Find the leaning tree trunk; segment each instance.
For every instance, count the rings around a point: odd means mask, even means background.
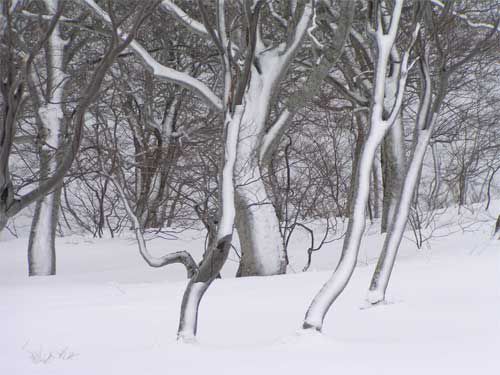
[[[382,206],[383,189],[382,188],[382,171],[380,159],[376,157],[374,161],[374,164],[372,172],[373,178],[373,209],[374,207],[373,214],[374,218],[379,219],[381,218]]]
[[[384,301],[386,291],[399,247],[402,240],[410,212],[411,206],[418,182],[424,159],[426,149],[430,139],[430,128],[420,133],[403,184],[396,207],[395,214],[391,223],[380,254],[377,265],[372,278],[367,298],[371,304],[376,304]]]
[[[375,67],[375,79],[373,87],[373,103],[371,108],[370,127],[368,135],[362,149],[356,173],[352,182],[352,196],[349,222],[343,245],[341,256],[336,268],[332,275],[313,299],[307,311],[302,325],[303,329],[312,329],[318,331],[322,331],[324,319],[330,307],[342,292],[348,283],[354,271],[357,261],[362,236],[365,228],[366,220],[365,212],[369,196],[371,172],[377,149],[398,115],[401,107],[408,71],[409,52],[417,36],[417,30],[413,34],[412,43],[405,53],[401,63],[401,69],[398,81],[398,93],[389,117],[385,120],[384,111],[384,103],[387,69],[390,51],[396,39],[403,2],[403,0],[396,0],[389,29],[387,33],[381,24],[377,23],[377,30],[372,32],[376,35],[377,49],[377,61]]]
[[[381,233],[385,233],[393,219],[399,193],[401,189],[405,168],[404,145],[402,123],[401,115],[398,117],[385,138],[381,148],[382,150],[382,175],[383,187],[381,229]]]
[[[383,129],[371,130],[366,142],[363,147],[356,171],[357,172],[352,182],[353,186],[350,213],[350,217],[340,260],[332,276],[322,288],[313,300],[306,314],[303,324],[303,329],[314,329],[321,332],[323,324],[324,318],[329,308],[342,292],[347,284],[354,270],[357,260],[361,240],[365,227],[365,211],[369,194],[371,171],[377,148],[382,140],[380,135]],[[378,128],[383,124],[373,124],[371,128]]]
[[[225,144],[223,166],[220,181],[220,213],[216,239],[210,243],[197,272],[190,280],[183,296],[178,331],[178,340],[189,342],[196,339],[199,305],[204,294],[212,283],[218,276],[227,258],[231,245],[236,214],[234,177],[236,161],[236,150],[238,142],[238,134],[241,126],[244,109],[242,105],[236,106],[233,114],[226,113],[225,124]]]
[[[422,91],[415,129],[414,147],[410,164],[406,173],[405,179],[400,193],[395,215],[389,228],[389,232],[385,239],[382,251],[375,270],[368,293],[368,301],[375,304],[383,301],[395,260],[406,226],[415,192],[418,186],[424,158],[441,105],[447,93],[449,77],[456,68],[472,57],[477,50],[472,51],[468,56],[448,69],[443,63],[440,73],[436,92],[433,96],[433,85],[429,68],[428,58],[429,52],[426,48],[421,55],[419,62],[422,78]]]

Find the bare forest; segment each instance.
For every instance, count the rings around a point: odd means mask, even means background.
[[[107,258],[98,258],[109,244],[127,243],[135,267],[145,266],[144,275],[159,267],[164,278],[182,273],[176,297],[163,295],[176,314],[165,323],[178,345],[197,343],[199,329],[232,330],[225,323],[216,323],[203,310],[220,285],[235,295],[249,283],[248,303],[257,303],[260,291],[282,282],[285,293],[293,293],[296,274],[315,274],[299,283],[309,288],[301,295],[290,331],[298,329],[300,337],[323,337],[326,318],[334,328],[339,323],[335,310],[358,268],[363,267],[358,302],[368,314],[383,314],[394,305],[389,290],[414,290],[404,300],[410,301],[419,289],[400,280],[420,284],[419,257],[438,248],[454,260],[453,250],[462,245],[470,253],[486,240],[483,264],[496,264],[496,284],[488,287],[498,289],[500,233],[500,3],[496,0],[8,0],[0,1],[0,262],[9,270],[8,254],[21,254],[17,275],[28,286],[73,285],[63,277],[79,272],[62,262],[72,237],[92,242],[95,255],[76,254],[97,267],[113,267],[125,261],[117,245]],[[415,276],[396,275],[400,252],[415,260]],[[268,330],[265,311],[273,303],[271,298],[257,310],[253,331]],[[71,362],[77,367],[60,373],[78,373],[78,359],[67,353],[51,354],[46,361]],[[219,373],[225,364],[207,365],[206,373]],[[447,282],[431,275],[436,291]],[[44,355],[30,352],[32,362],[44,362]],[[301,358],[310,370],[314,368],[314,359]],[[475,274],[461,273],[465,285]],[[24,311],[20,304],[12,304],[12,313]],[[175,373],[192,373],[179,364]],[[217,310],[226,311],[230,297]],[[472,236],[470,242],[457,236]],[[473,272],[486,275],[485,268]]]

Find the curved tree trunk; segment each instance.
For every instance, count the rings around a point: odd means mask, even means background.
[[[365,227],[366,218],[365,213],[369,192],[371,171],[377,148],[382,139],[376,131],[371,133],[363,147],[357,169],[357,173],[353,180],[353,193],[350,211],[350,217],[346,234],[343,244],[342,254],[338,264],[331,278],[327,281],[313,300],[307,311],[303,324],[303,329],[314,329],[318,331],[322,330],[324,318],[328,310],[333,303],[342,292],[350,279],[356,265],[361,240]],[[382,124],[375,124],[376,127]]]
[[[410,212],[412,202],[418,183],[422,167],[426,149],[430,138],[430,131],[428,130],[419,136],[408,170],[405,177],[403,186],[398,199],[394,217],[391,223],[383,245],[382,251],[378,260],[371,282],[367,298],[371,304],[376,304],[384,301],[386,291],[400,244],[404,233]]]
[[[235,189],[234,180],[238,139],[239,132],[242,125],[244,112],[243,106],[235,106],[234,114],[226,113],[225,126],[225,144],[223,164],[220,180],[220,212],[216,238],[207,250],[197,272],[190,280],[184,293],[181,307],[180,318],[177,336],[179,340],[190,342],[196,339],[199,305],[204,294],[211,284],[218,276],[226,260],[231,247],[236,213],[235,200]]]
[[[353,194],[347,231],[344,239],[341,257],[333,274],[313,299],[307,311],[302,325],[303,329],[322,330],[325,316],[331,306],[342,292],[348,283],[356,266],[361,239],[365,228],[366,220],[365,213],[370,190],[370,182],[371,172],[377,149],[398,115],[401,108],[408,70],[409,51],[417,37],[417,31],[413,33],[413,41],[405,53],[401,63],[401,68],[397,84],[398,92],[388,119],[384,118],[384,103],[389,55],[397,36],[403,3],[403,0],[397,0],[394,5],[392,17],[387,33],[381,24],[377,23],[377,29],[372,31],[376,35],[377,49],[377,61],[375,67],[375,79],[373,87],[373,100],[371,108],[369,132],[363,147],[355,176],[353,180]]]

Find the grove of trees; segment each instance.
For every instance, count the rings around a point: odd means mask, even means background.
[[[56,236],[80,231],[96,237],[113,236],[133,229],[141,256],[152,268],[182,262],[189,280],[182,300],[178,338],[189,341],[196,337],[198,309],[205,292],[219,276],[238,235],[240,259],[237,277],[286,274],[289,245],[295,231],[304,230],[312,236],[308,262],[342,220],[346,221],[341,257],[330,278],[311,301],[302,328],[320,331],[328,310],[347,285],[355,269],[367,219],[378,224],[385,238],[367,295],[369,304],[383,303],[404,231],[413,229],[418,246],[425,240],[420,234],[437,210],[483,202],[487,209],[491,200],[500,197],[500,26],[500,4],[495,0],[116,0],[2,0],[0,20],[0,231],[13,230],[12,219],[23,210],[34,210],[27,253],[29,276],[56,275]],[[155,257],[148,252],[144,232],[160,234],[169,227],[198,229],[208,234],[203,258],[198,265],[188,250]],[[311,230],[312,223],[323,223],[325,237]]]

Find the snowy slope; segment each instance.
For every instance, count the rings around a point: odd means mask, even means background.
[[[315,254],[310,272],[276,277],[235,279],[228,277],[216,281],[202,302],[198,345],[176,344],[175,339],[180,302],[186,282],[184,268],[176,265],[162,269],[152,269],[143,262],[132,240],[128,238],[98,240],[67,236],[58,240],[58,276],[46,278],[27,278],[26,273],[26,239],[0,241],[0,374],[211,374],[500,374],[500,292],[499,241],[490,240],[494,212],[498,212],[500,205],[497,201],[490,214],[450,210],[440,217],[440,229],[436,230],[428,248],[418,251],[409,240],[404,243],[389,289],[389,298],[393,303],[373,308],[364,308],[364,298],[382,240],[374,225],[364,239],[359,263],[351,283],[327,317],[324,335],[298,333],[304,313],[313,295],[328,278],[337,258],[341,243],[336,241]],[[190,231],[177,241],[154,240],[148,243],[154,252],[195,249],[194,254],[199,259],[203,242],[202,235]],[[298,235],[291,256],[293,269],[300,270],[305,263],[306,238]],[[223,272],[224,277],[233,275],[238,265],[232,260]]]

